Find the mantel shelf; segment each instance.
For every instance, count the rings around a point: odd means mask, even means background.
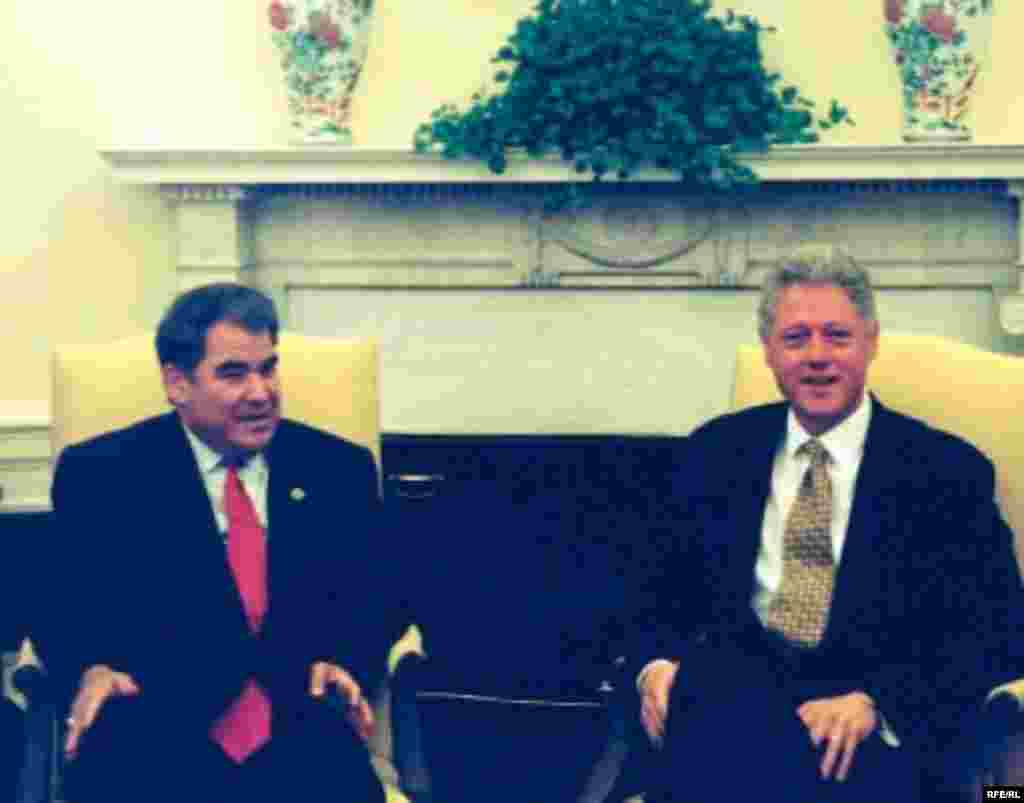
[[[447,160],[436,153],[422,154],[406,149],[309,147],[217,148],[165,148],[127,147],[103,149],[99,152],[112,165],[114,177],[124,182],[159,185],[222,185],[245,186],[281,184],[412,184],[525,183],[587,181],[559,159],[512,159],[505,174],[495,177],[482,163],[471,160]],[[821,146],[776,147],[767,153],[750,156],[746,161],[766,182],[812,182],[1024,180],[1024,145],[966,145]],[[671,173],[651,170],[636,174],[635,181],[672,181]]]

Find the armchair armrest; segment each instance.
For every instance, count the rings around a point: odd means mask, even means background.
[[[388,680],[375,695],[374,712],[377,725],[371,739],[370,748],[373,765],[384,784],[388,803],[407,803],[410,799],[420,803],[429,803],[429,779],[425,779],[425,769],[419,748],[418,721],[415,706],[415,688],[405,676],[407,668],[424,659],[421,633],[415,624],[409,626],[399,640],[392,645],[387,660]]]
[[[58,715],[59,707],[55,688],[43,669],[34,664],[23,664],[15,669],[11,678],[12,687],[25,698],[26,703],[25,712],[25,746],[22,768],[20,773],[16,799],[16,803],[49,803],[58,798],[60,772],[62,760],[61,738],[62,724]]]
[[[617,678],[615,682],[605,681],[599,688],[608,712],[608,725],[605,745],[587,778],[576,803],[602,803],[608,800],[613,790],[621,786],[621,776],[632,746],[631,732],[637,709],[631,704],[636,697],[635,692],[631,694],[622,678],[621,666],[617,666]]]
[[[595,764],[576,803],[642,803],[643,785],[649,773],[648,764],[654,749],[647,737],[640,719],[640,698],[633,677],[628,674],[626,658],[620,657],[615,660],[609,678],[599,686],[608,712],[608,725],[604,749]]]
[[[32,664],[23,664],[15,668],[12,674],[11,681],[14,689],[22,694],[27,701],[49,699],[53,694],[49,678],[40,666]]]
[[[391,717],[395,765],[399,776],[401,790],[416,803],[432,803],[432,785],[424,751],[421,725],[416,694],[423,684],[424,668],[428,659],[422,651],[408,651],[399,657],[392,673],[391,692]]]
[[[988,695],[986,699],[986,706],[989,707],[995,704],[1002,706],[1015,704],[1019,710],[1024,710],[1024,678],[1018,678],[1018,679],[1002,684],[994,688]]]
[[[1024,784],[1024,677],[995,687],[987,697],[981,721],[982,747],[982,777],[979,782],[1002,784]]]

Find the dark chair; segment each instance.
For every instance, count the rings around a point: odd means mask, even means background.
[[[415,803],[463,803],[485,800],[491,803],[523,803],[527,801],[571,801],[578,798],[608,738],[608,708],[601,699],[529,698],[456,691],[429,658],[409,656],[399,675],[414,705],[406,709],[415,720],[393,720],[397,757],[404,790]],[[403,757],[418,757],[417,766],[405,765]],[[416,739],[415,747],[402,743],[405,739]]]
[[[400,769],[404,780],[417,779],[416,786],[403,788],[415,801],[519,803],[601,803],[629,787],[629,773],[619,772],[629,731],[624,706],[611,704],[618,687],[614,663],[623,639],[629,569],[634,563],[635,534],[645,528],[680,439],[601,436],[384,436],[385,497],[397,511],[402,552],[410,556],[417,576],[402,585],[413,590],[412,617],[422,629],[426,657],[409,657],[398,670],[391,692],[410,700],[408,723],[393,719],[396,747],[407,739],[415,748],[397,751],[416,758],[417,767]]]

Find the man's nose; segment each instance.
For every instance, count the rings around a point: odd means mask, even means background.
[[[262,401],[269,400],[275,392],[276,388],[276,378],[272,376],[266,376],[255,372],[249,375],[245,390],[245,399],[252,401]]]
[[[825,338],[819,337],[812,337],[808,343],[807,354],[808,361],[812,363],[826,363],[830,361],[831,357],[831,350],[829,345]]]

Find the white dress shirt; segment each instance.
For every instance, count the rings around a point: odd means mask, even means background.
[[[781,584],[783,564],[783,542],[786,520],[810,462],[810,455],[797,453],[800,447],[811,438],[790,409],[787,421],[787,432],[774,460],[770,493],[762,522],[761,544],[755,567],[755,591],[752,603],[758,618],[764,623],[766,613]],[[866,395],[855,411],[837,426],[817,438],[829,453],[829,473],[833,490],[831,528],[830,533],[835,567],[839,565],[848,527],[856,479],[862,461],[864,444],[871,416],[872,402]]]
[[[194,454],[209,497],[220,532],[226,535],[228,528],[228,521],[224,503],[224,488],[227,472],[222,456],[207,445],[186,426],[182,424]],[[239,479],[253,504],[257,515],[266,533],[267,529],[267,493],[269,474],[268,466],[262,453],[258,453],[248,458],[238,470]]]

